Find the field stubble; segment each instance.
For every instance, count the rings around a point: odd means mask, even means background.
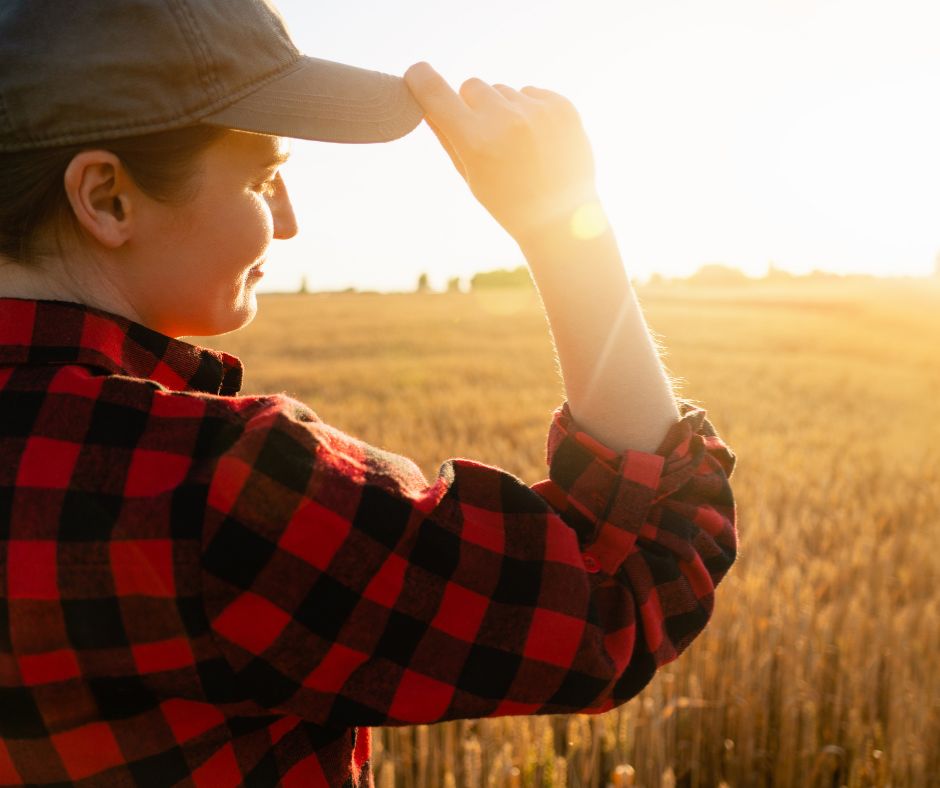
[[[439,786],[912,786],[940,785],[940,424],[940,288],[937,283],[796,284],[719,289],[647,288],[640,293],[649,322],[668,350],[666,361],[683,394],[704,404],[717,428],[740,457],[734,478],[742,544],[739,560],[718,591],[715,617],[684,656],[661,671],[639,698],[603,716],[507,718],[376,731],[375,772],[379,787],[427,788]],[[544,477],[544,440],[550,413],[563,397],[543,316],[535,298],[513,294],[263,296],[257,321],[244,331],[204,342],[240,355],[246,366],[245,392],[284,391],[310,405],[323,419],[368,441],[412,457],[430,477],[447,457],[466,456],[503,467],[530,483]]]

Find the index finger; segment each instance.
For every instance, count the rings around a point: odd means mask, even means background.
[[[439,74],[426,62],[420,62],[411,66],[404,75],[405,81],[415,98],[424,110],[428,119],[450,139],[461,139],[463,135],[462,131],[470,121],[473,114],[471,110],[458,93],[453,90],[443,77]]]

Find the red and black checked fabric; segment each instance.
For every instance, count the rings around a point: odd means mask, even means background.
[[[169,338],[93,308],[59,302],[0,298],[0,785],[285,786],[370,785],[369,727],[484,716],[606,710],[638,693],[659,666],[675,658],[707,623],[716,586],[736,556],[734,507],[727,479],[734,459],[698,409],[688,409],[657,452],[615,454],[578,431],[565,406],[555,414],[548,442],[549,479],[531,488],[504,471],[468,460],[451,460],[429,484],[411,462],[346,436],[285,395],[236,397],[242,371],[236,358]]]

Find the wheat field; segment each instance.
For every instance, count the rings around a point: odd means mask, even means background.
[[[740,510],[741,557],[717,593],[715,617],[681,659],[663,669],[641,695],[605,716],[537,717],[463,722],[375,731],[375,771],[378,788],[456,786],[811,786],[940,786],[940,338],[940,281],[862,280],[749,284],[721,289],[674,284],[639,290],[649,322],[667,350],[665,360],[683,395],[701,402],[740,460],[732,482]],[[309,404],[323,419],[376,444],[412,456],[430,477],[449,456],[466,456],[502,466],[530,483],[544,477],[544,440],[549,417],[563,395],[539,301],[525,291],[481,294],[338,294],[261,296],[257,321],[238,333],[199,341],[239,355],[246,365],[245,393],[283,391]]]

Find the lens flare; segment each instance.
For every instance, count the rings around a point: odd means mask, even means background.
[[[573,235],[579,240],[591,240],[604,234],[608,226],[607,219],[600,202],[594,201],[581,205],[573,214],[570,221],[570,228]]]

